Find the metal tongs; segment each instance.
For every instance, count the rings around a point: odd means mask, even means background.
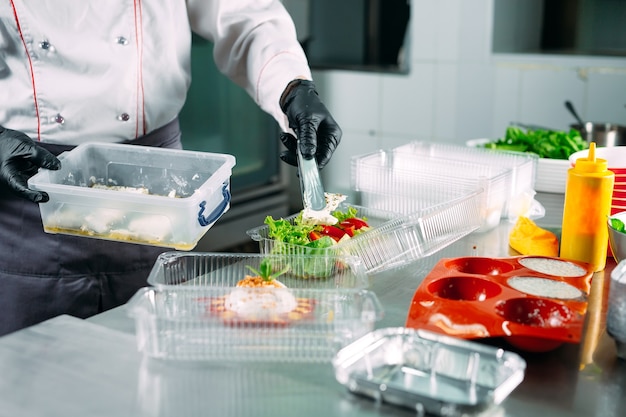
[[[307,160],[303,157],[300,148],[300,142],[298,141],[297,147],[298,168],[302,197],[304,208],[314,211],[322,211],[326,206],[326,202],[325,195],[320,176],[316,160],[314,158]]]

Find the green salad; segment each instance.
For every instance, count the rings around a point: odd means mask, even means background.
[[[265,222],[268,226],[268,238],[275,241],[271,252],[275,254],[294,255],[327,255],[329,249],[358,235],[365,232],[371,228],[365,218],[358,217],[356,208],[350,206],[343,210],[336,210],[330,213],[339,220],[333,225],[313,225],[304,223],[301,212],[294,218],[290,220],[282,219],[275,219],[271,216],[266,217]],[[292,265],[292,272],[305,278],[314,277],[321,278],[330,276],[334,262],[329,263],[325,257],[306,257],[298,260],[297,265]]]
[[[563,131],[536,129],[524,129],[514,126],[509,126],[506,130],[504,137],[487,143],[483,145],[485,148],[501,150],[524,152],[531,152],[537,154],[540,158],[559,159],[568,159],[572,153],[589,148],[588,144],[581,136],[577,130],[572,129],[568,132]]]
[[[620,219],[616,218],[609,218],[611,227],[615,230],[622,233],[626,233],[626,226],[624,222]]]

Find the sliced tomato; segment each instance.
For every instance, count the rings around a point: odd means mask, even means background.
[[[336,241],[339,241],[345,234],[346,236],[346,232],[338,227],[326,225],[322,229],[320,233],[323,235],[326,235],[330,237]]]
[[[355,230],[354,226],[350,225],[340,225],[342,230],[346,232],[350,237],[353,237],[354,235]]]
[[[340,224],[340,225],[353,226],[354,226],[355,231],[356,230],[360,229],[364,227],[369,227],[368,223],[362,219],[354,217],[355,218],[350,218],[343,220]]]

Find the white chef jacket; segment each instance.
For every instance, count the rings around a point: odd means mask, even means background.
[[[214,59],[219,69],[248,92],[262,108],[275,118],[283,130],[289,129],[286,118],[278,106],[279,97],[289,81],[297,77],[312,78],[305,55],[297,41],[293,22],[279,0],[1,0],[0,5],[0,125],[24,132],[35,140],[51,143],[74,145],[86,142],[118,142],[142,136],[174,119],[183,106],[190,83],[191,30],[214,43]]]

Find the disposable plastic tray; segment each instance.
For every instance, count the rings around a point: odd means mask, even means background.
[[[515,353],[469,341],[421,330],[402,328],[383,328],[372,332],[355,341],[338,352],[333,361],[336,379],[352,392],[382,401],[416,410],[419,416],[428,415],[455,416],[470,415],[487,410],[501,403],[523,380],[527,362]]]
[[[537,155],[537,160],[534,187],[533,189],[538,192],[563,194],[565,191],[565,184],[567,176],[567,171],[570,167],[569,161],[554,159],[546,158],[539,158]],[[466,145],[473,148],[482,147],[488,143],[493,142],[493,139],[480,138],[466,141]]]
[[[407,214],[420,210],[428,201],[427,196],[433,195],[445,198],[452,194],[462,192],[481,192],[480,215],[482,220],[479,230],[484,231],[493,229],[505,215],[505,206],[507,199],[507,184],[511,176],[511,169],[497,166],[398,152],[391,150],[379,150],[368,154],[356,156],[351,159],[351,178],[353,189],[360,194],[362,205]]]
[[[248,235],[254,240],[259,242],[261,253],[273,253],[302,255],[314,253],[325,256],[355,256],[361,259],[367,274],[371,274],[395,268],[430,255],[447,246],[477,229],[481,225],[480,210],[480,192],[475,192],[462,195],[452,199],[443,199],[438,203],[407,215],[402,215],[388,211],[346,203],[341,203],[337,209],[345,211],[350,206],[357,209],[357,216],[365,218],[372,229],[364,233],[325,249],[315,249],[305,246],[286,243],[274,239],[269,236],[269,227],[265,225],[248,230]],[[297,213],[284,219],[293,223],[297,217]]]
[[[358,257],[345,257],[333,255],[305,255],[289,254],[279,255],[252,253],[166,252],[158,257],[152,270],[148,277],[148,284],[158,287],[194,286],[225,287],[233,287],[246,275],[254,275],[249,268],[259,271],[262,262],[269,263],[274,273],[286,267],[290,268],[283,274],[275,278],[289,288],[331,289],[336,288],[365,288],[369,285],[364,266]]]
[[[482,147],[472,147],[450,144],[415,141],[392,149],[396,153],[405,153],[430,157],[484,164],[498,167],[511,168],[506,185],[507,195],[503,212],[506,217],[515,217],[515,205],[528,191],[534,191],[537,167],[539,157],[535,154],[531,153],[495,150]]]
[[[441,259],[426,276],[414,294],[406,322],[406,327],[424,329],[465,339],[502,338],[511,345],[526,351],[542,352],[552,350],[565,343],[578,343],[582,333],[593,271],[589,264],[564,259],[538,256],[521,256],[504,258],[466,257]]]
[[[374,293],[364,289],[328,289],[244,288],[196,286],[179,286],[175,288],[144,288],[138,291],[127,304],[128,314],[135,319],[138,350],[148,357],[173,360],[304,362],[329,362],[339,349],[373,329],[376,321],[382,317],[382,308]],[[288,312],[280,312],[277,300],[292,296],[297,306]],[[242,290],[247,304],[230,304],[235,294],[242,295]],[[283,307],[287,301],[280,301]]]
[[[44,230],[49,233],[58,233],[189,250],[195,247],[198,241],[230,206],[230,176],[236,159],[231,155],[120,144],[102,144],[91,143],[81,145],[59,156],[63,167],[58,171],[43,170],[29,179],[29,187],[49,193],[50,201],[39,204]]]

